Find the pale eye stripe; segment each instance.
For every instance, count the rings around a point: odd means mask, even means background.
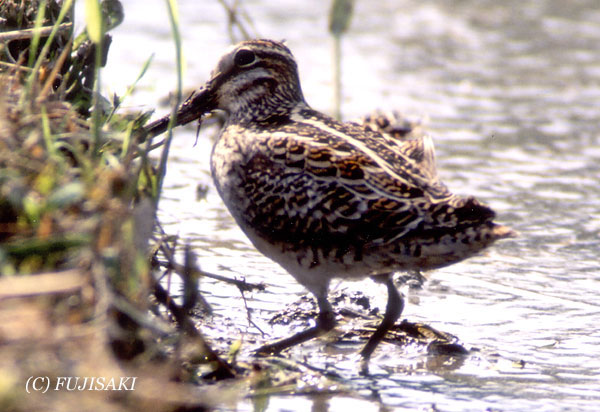
[[[295,59],[291,53],[283,49],[278,48],[273,50],[273,47],[265,46],[260,46],[254,45],[252,48],[257,55],[263,60],[272,60],[274,59],[281,60],[289,64],[291,63],[295,63]]]
[[[257,52],[257,54],[261,55],[261,57],[268,59],[279,59],[289,63],[290,62],[295,62],[295,61],[292,55],[282,50],[274,51],[271,49],[265,49]]]

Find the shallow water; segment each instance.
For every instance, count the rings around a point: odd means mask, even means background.
[[[356,368],[358,345],[326,355],[324,342],[312,342],[291,352],[338,372],[355,395],[271,396],[266,410],[423,409],[433,406],[442,411],[489,410],[596,410],[600,400],[600,54],[600,8],[596,0],[416,1],[357,2],[353,24],[343,43],[343,115],[350,120],[377,108],[393,109],[425,119],[436,143],[439,175],[455,193],[475,195],[498,211],[498,220],[521,232],[519,238],[500,242],[482,256],[430,273],[422,290],[402,289],[408,296],[403,318],[424,323],[457,336],[471,352],[460,364],[445,368],[427,363],[427,355],[385,344],[373,358],[370,377],[360,377]],[[256,251],[233,222],[212,185],[209,170],[210,135],[216,131],[207,128],[194,147],[195,129],[177,130],[161,206],[161,218],[168,233],[176,233],[193,245],[203,270],[268,284],[267,291],[247,294],[245,303],[236,288],[206,280],[201,289],[215,311],[215,321],[224,325],[228,338],[215,343],[225,348],[237,332],[249,342],[288,335],[290,327],[269,325],[268,320],[305,292],[282,269]],[[314,108],[332,111],[332,43],[326,32],[328,3],[315,0],[298,3],[290,0],[256,1],[243,2],[260,36],[286,40],[298,60],[305,97]],[[110,57],[120,65],[109,64],[102,78],[113,90],[121,93],[137,74],[144,60],[155,52],[154,62],[131,101],[132,105],[153,106],[175,86],[173,52],[163,3],[127,0],[125,24],[115,31]],[[186,87],[202,85],[228,43],[225,13],[217,1],[194,2],[180,1],[181,22],[187,63]],[[385,305],[384,288],[369,281],[334,285],[334,290],[364,291],[379,308]],[[268,334],[264,338],[247,320],[246,304],[255,323]],[[244,399],[230,408],[253,410],[253,402]],[[209,188],[205,199],[196,200],[196,185]]]

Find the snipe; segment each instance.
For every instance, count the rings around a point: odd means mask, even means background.
[[[342,123],[309,107],[302,94],[296,63],[289,49],[281,43],[269,40],[252,40],[235,45],[222,57],[207,84],[192,95],[178,110],[177,124],[188,123],[213,110],[224,110],[228,118],[212,151],[211,170],[217,190],[234,219],[259,251],[279,264],[316,297],[320,312],[313,327],[290,337],[259,348],[259,353],[275,353],[295,344],[306,341],[332,329],[336,319],[327,298],[329,282],[334,278],[353,279],[370,277],[387,285],[388,301],[384,318],[360,353],[367,360],[403,310],[403,300],[394,285],[391,274],[396,271],[433,269],[455,263],[475,254],[497,240],[515,235],[510,228],[493,223],[495,212],[473,198],[454,195],[437,178],[433,145],[430,138],[419,130],[400,128],[386,116],[372,116],[359,123]],[[155,135],[166,128],[167,117],[149,126],[149,134]]]

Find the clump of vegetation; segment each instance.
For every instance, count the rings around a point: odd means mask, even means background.
[[[154,234],[161,173],[148,157],[153,142],[137,142],[134,135],[151,113],[118,115],[119,98],[103,99],[98,93],[98,74],[109,50],[110,35],[105,33],[122,19],[122,8],[118,0],[105,1],[97,10],[97,34],[92,34],[94,23],[88,21],[88,30],[77,37],[72,28],[72,1],[57,1],[8,1],[0,3],[0,118],[0,316],[0,409],[13,411],[90,409],[97,410],[172,410],[211,405],[210,398],[223,400],[223,394],[210,396],[187,384],[195,379],[190,364],[206,363],[213,378],[232,377],[235,372],[208,347],[187,314],[155,278],[159,270],[151,251],[168,251],[171,243]],[[42,377],[55,386],[59,377],[71,377],[137,378],[136,390],[115,393],[88,390],[36,392],[28,378]],[[188,267],[181,269],[191,277],[198,276],[190,255]]]

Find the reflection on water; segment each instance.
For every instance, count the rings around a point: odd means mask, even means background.
[[[294,399],[294,409],[341,410],[350,406],[379,411],[381,405],[418,410],[434,405],[440,410],[595,410],[600,400],[599,381],[600,361],[600,131],[600,10],[596,0],[427,1],[389,1],[356,3],[356,15],[344,44],[344,114],[352,119],[376,108],[394,109],[429,118],[428,125],[435,138],[441,177],[456,193],[476,195],[499,211],[499,220],[519,230],[520,238],[502,242],[484,255],[432,273],[423,290],[411,291],[403,318],[423,322],[460,337],[465,346],[474,349],[458,369],[429,368],[423,354],[399,353],[392,347],[381,350],[373,360],[374,378],[358,378],[352,352],[326,358],[326,363],[346,377],[361,398],[338,396]],[[211,143],[204,135],[193,148],[194,130],[177,131],[161,212],[166,228],[193,243],[203,269],[270,284],[267,291],[245,296],[254,320],[269,336],[284,336],[287,330],[270,326],[266,321],[304,292],[283,270],[254,250],[229,216],[211,184],[208,162]],[[266,37],[285,38],[298,60],[305,96],[316,109],[328,111],[332,97],[330,42],[326,34],[327,2],[311,0],[303,7],[292,1],[269,2],[256,0],[245,3],[259,31]],[[127,62],[119,73],[105,72],[105,80],[118,88],[124,73],[135,75],[152,50],[157,59],[145,78],[146,86],[133,98],[139,102],[156,102],[175,85],[172,47],[165,35],[167,22],[159,10],[154,23],[135,19],[144,1],[126,3],[128,25],[116,32],[111,57]],[[180,7],[188,66],[187,83],[190,87],[203,83],[227,43],[224,14],[217,2],[182,1]],[[249,325],[243,300],[235,288],[206,281],[202,288],[223,324],[253,339],[263,339],[256,328]],[[360,289],[374,298],[372,303],[383,307],[384,291],[370,281],[340,284],[339,288]],[[269,410],[290,409],[289,398],[270,398]],[[205,201],[195,200],[195,187],[199,183],[210,187]],[[308,346],[313,353],[324,350],[322,341]],[[237,405],[242,409],[252,409],[251,403]]]

